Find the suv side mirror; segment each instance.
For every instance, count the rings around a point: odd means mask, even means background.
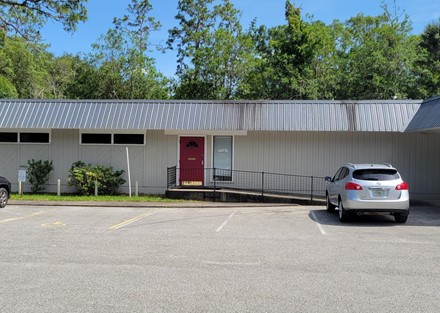
[[[327,176],[325,178],[326,183],[327,182],[332,182],[333,181],[332,178],[333,177]]]

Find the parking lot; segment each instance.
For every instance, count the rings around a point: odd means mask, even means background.
[[[370,216],[354,217],[349,223],[341,224],[336,214],[327,213],[324,206],[297,206],[291,205],[243,207],[237,206],[177,207],[101,207],[9,205],[0,211],[0,312],[373,312],[437,312],[440,304],[440,207],[413,207],[407,224],[396,224],[391,216]]]

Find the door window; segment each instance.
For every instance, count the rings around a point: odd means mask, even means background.
[[[215,180],[222,181],[232,181],[232,153],[233,143],[232,136],[214,136],[213,153],[213,163],[215,171],[213,177]]]

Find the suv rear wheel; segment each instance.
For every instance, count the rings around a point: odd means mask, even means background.
[[[406,223],[408,218],[408,214],[402,213],[395,213],[394,216],[396,222],[399,223]]]
[[[9,198],[9,194],[7,190],[4,188],[0,188],[0,208],[4,208],[5,207],[7,203]]]
[[[347,220],[347,215],[348,215],[346,211],[343,207],[343,205],[341,199],[339,199],[338,204],[338,212],[339,220],[342,222],[346,222]]]

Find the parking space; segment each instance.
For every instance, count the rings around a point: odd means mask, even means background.
[[[440,208],[417,207],[412,210],[407,224],[397,224],[389,216],[369,216],[355,217],[348,223],[341,224],[336,214],[328,214],[323,206],[211,207],[147,207],[143,208],[121,207],[69,207],[17,206],[11,205],[0,211],[0,276],[4,278],[0,288],[1,297],[0,306],[6,312],[302,312],[355,312],[366,311],[387,312],[435,312],[440,302],[438,291],[440,287]]]

